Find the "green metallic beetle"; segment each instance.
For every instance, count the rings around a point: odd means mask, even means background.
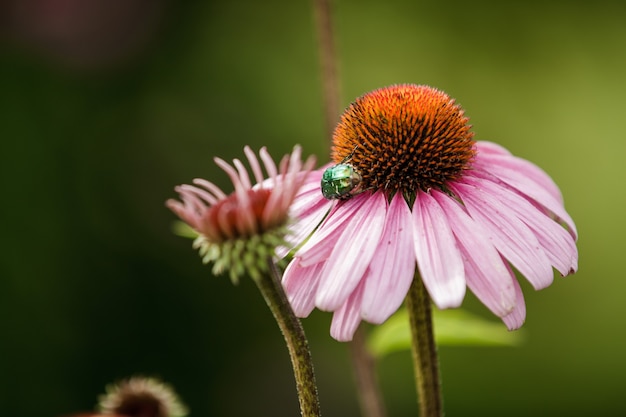
[[[360,186],[362,178],[355,168],[351,164],[343,162],[326,169],[322,176],[321,183],[321,188],[323,196],[327,199],[334,199],[347,200],[360,191]]]

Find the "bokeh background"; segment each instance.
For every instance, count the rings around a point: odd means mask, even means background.
[[[165,0],[8,0],[0,3],[0,178],[2,184],[0,270],[0,415],[10,417],[58,416],[92,408],[107,383],[134,374],[156,375],[173,384],[195,416],[295,416],[299,412],[288,357],[278,330],[254,285],[245,280],[235,288],[226,277],[213,277],[186,240],[170,232],[174,216],[163,205],[176,185],[204,176],[226,187],[228,178],[213,164],[212,157],[239,158],[246,143],[257,149],[265,144],[278,157],[298,143],[322,161],[327,158],[317,46],[311,1],[178,2]],[[539,293],[524,285],[528,309],[524,344],[517,348],[440,347],[446,413],[450,416],[621,416],[625,415],[626,317],[624,266],[626,151],[626,3],[618,1],[439,2],[335,0],[334,6],[343,106],[366,91],[394,83],[421,83],[436,86],[456,98],[471,118],[477,138],[495,141],[544,168],[562,188],[567,208],[579,227],[580,271],[561,280]],[[347,346],[328,337],[329,314],[317,312],[303,322],[313,348],[323,413],[327,416],[358,416]],[[409,352],[398,352],[383,359],[378,368],[390,416],[417,415]],[[489,318],[487,311],[468,294],[465,308]]]

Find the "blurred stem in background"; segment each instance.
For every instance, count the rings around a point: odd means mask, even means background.
[[[353,339],[349,344],[351,358],[353,365],[356,379],[357,391],[359,394],[359,401],[363,416],[368,417],[386,417],[387,415],[383,399],[380,390],[376,373],[376,358],[367,347],[367,334],[361,325],[355,333]]]
[[[340,84],[338,74],[338,63],[334,39],[334,34],[332,17],[331,0],[314,0],[315,20],[319,45],[319,52],[324,106],[326,139],[330,144],[334,129],[339,120],[340,112]]]

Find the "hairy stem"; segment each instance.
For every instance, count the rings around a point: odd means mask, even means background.
[[[280,281],[280,274],[272,260],[268,259],[271,273],[254,280],[268,305],[285,339],[291,360],[295,378],[301,413],[302,417],[320,417],[319,401],[312,360],[307,340],[300,322],[292,310]]]
[[[406,299],[407,308],[409,313],[412,336],[412,352],[420,412],[420,417],[443,417],[443,411],[437,351],[434,338],[431,305],[431,300],[418,273],[416,274]]]

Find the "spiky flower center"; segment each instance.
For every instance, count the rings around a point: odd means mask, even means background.
[[[413,193],[419,189],[426,191],[432,188],[445,189],[446,182],[459,178],[463,170],[468,168],[475,154],[471,129],[463,110],[453,99],[441,91],[427,86],[407,85],[397,85],[376,90],[361,96],[346,109],[333,135],[333,158],[336,163],[347,162],[353,166],[362,177],[361,190],[382,190],[393,192]]]

